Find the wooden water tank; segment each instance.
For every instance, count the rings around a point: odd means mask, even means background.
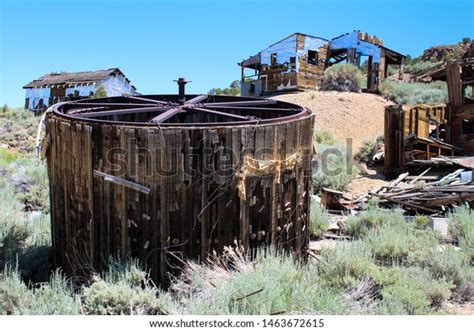
[[[274,100],[220,96],[190,95],[181,98],[175,95],[149,95],[116,97],[59,103],[51,108],[47,118],[46,133],[48,169],[50,182],[52,232],[55,264],[70,274],[78,276],[105,269],[110,256],[121,258],[138,258],[151,273],[152,278],[164,286],[168,284],[167,272],[171,272],[185,259],[203,260],[208,254],[222,251],[225,246],[241,245],[248,251],[265,244],[290,250],[299,258],[307,251],[313,120],[310,110],[293,104]]]

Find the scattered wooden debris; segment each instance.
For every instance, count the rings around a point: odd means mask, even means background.
[[[355,201],[359,205],[374,197],[378,198],[381,205],[398,205],[407,210],[419,213],[425,213],[436,214],[444,212],[447,208],[464,203],[472,204],[474,201],[474,182],[463,180],[466,176],[461,175],[472,170],[459,169],[437,180],[429,182],[423,179],[428,179],[432,180],[433,176],[425,176],[430,169],[428,169],[417,176],[413,177],[406,173],[401,174],[397,179],[369,193]]]

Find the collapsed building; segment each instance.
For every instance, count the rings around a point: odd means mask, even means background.
[[[324,70],[331,65],[345,61],[361,67],[366,67],[367,77],[367,91],[377,92],[388,73],[388,65],[399,65],[401,73],[405,62],[405,56],[384,46],[384,42],[379,38],[360,31],[354,31],[329,40],[301,33],[295,33],[273,44],[238,64],[241,68],[241,95],[246,96],[253,96],[319,88],[324,75]]]
[[[433,80],[442,80],[447,82],[448,104],[432,105],[420,105],[388,106],[385,113],[385,173],[390,176],[403,171],[408,167],[422,164],[429,165],[444,163],[460,162],[474,169],[474,162],[460,159],[456,156],[474,156],[474,100],[472,93],[474,86],[474,47],[473,44],[461,59],[447,61],[435,68],[427,71],[422,75]]]

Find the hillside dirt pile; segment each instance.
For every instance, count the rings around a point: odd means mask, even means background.
[[[346,138],[352,138],[353,154],[361,147],[365,139],[375,141],[376,138],[384,133],[384,108],[391,103],[377,94],[327,91],[309,91],[275,96],[274,99],[291,102],[310,108],[315,113],[315,130],[331,130],[342,145],[346,145]]]

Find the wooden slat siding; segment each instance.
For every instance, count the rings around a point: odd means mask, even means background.
[[[92,177],[93,183],[93,197],[94,195],[93,203],[94,247],[94,253],[93,257],[94,263],[94,268],[99,271],[103,270],[107,267],[106,263],[107,261],[101,256],[106,249],[101,237],[104,225],[104,211],[105,207],[104,198],[104,181],[98,178]],[[103,170],[99,168],[104,161],[103,157],[102,130],[103,126],[97,125],[93,125],[91,134],[93,139],[92,152],[92,171],[96,169]]]
[[[131,190],[126,190],[126,198],[127,214],[126,212],[128,239],[128,245],[130,256],[136,257],[139,249],[137,229],[138,225],[137,220],[138,213],[137,208],[138,192]],[[138,170],[137,163],[137,159],[138,153],[136,141],[136,130],[140,129],[133,129],[129,128],[125,130],[127,146],[126,144],[127,156],[127,166],[126,179],[137,183],[137,174]]]
[[[274,178],[272,178],[272,183],[270,193],[270,218],[271,222],[270,226],[268,230],[270,233],[270,240],[274,247],[278,249],[278,240],[277,242],[278,234],[278,215],[277,211],[278,207],[278,194],[279,184],[275,182]],[[275,159],[281,157],[280,151],[281,147],[280,141],[281,135],[281,124],[274,126],[275,131],[273,136],[272,149],[272,158]]]
[[[166,188],[163,183],[163,164],[165,141],[164,136],[162,133],[161,129],[156,129],[155,132],[156,147],[155,152],[155,164],[157,184],[156,189],[156,209],[154,213],[156,218],[156,228],[157,232],[155,236],[156,240],[155,244],[157,248],[156,252],[157,272],[157,276],[156,280],[160,282],[164,279],[165,275],[163,271],[166,267],[166,263],[163,258],[164,254],[163,247],[165,246],[163,240],[166,235],[163,235],[163,210],[162,209],[164,193]]]
[[[81,174],[84,180],[84,206],[83,215],[87,231],[84,240],[89,243],[87,251],[88,255],[88,262],[91,267],[93,267],[94,255],[94,214],[93,216],[94,208],[93,190],[92,147],[92,127],[84,124],[82,128],[83,138],[83,153],[81,169]]]
[[[231,176],[236,172],[232,170],[232,157],[231,153],[232,149],[232,130],[226,129],[228,130],[223,130],[224,138],[224,142],[221,157],[226,159],[222,160],[223,167],[222,174],[225,185],[223,188],[224,192],[220,198],[219,205],[220,210],[219,221],[221,225],[221,231],[220,235],[221,241],[221,247],[233,245],[232,234],[232,225],[234,217],[231,207],[228,203],[232,197],[232,192],[235,188],[231,180]]]
[[[181,215],[181,206],[180,193],[183,175],[182,156],[181,150],[182,146],[182,133],[173,129],[170,133],[170,139],[167,146],[169,153],[171,177],[170,180],[170,185],[168,191],[168,202],[170,213],[170,245],[174,247],[169,249],[179,257],[182,250],[182,246],[175,246],[180,245],[184,242],[182,229],[184,224]],[[172,255],[167,258],[174,264],[179,262]]]
[[[303,166],[296,165],[293,171],[295,174],[295,192],[293,208],[292,213],[294,228],[294,234],[295,232],[293,247],[295,253],[296,259],[301,257],[300,253],[303,245],[302,220],[301,209],[302,191],[304,188],[303,179],[304,181],[303,175],[301,172]],[[302,144],[302,139],[301,122],[296,122],[296,146],[299,153],[303,153]]]
[[[109,239],[110,249],[109,254],[114,258],[123,259],[124,255],[121,251],[121,242],[124,237],[122,226],[122,221],[126,219],[126,215],[122,214],[122,209],[125,204],[123,193],[124,188],[116,183],[110,182],[109,189],[109,206],[110,218],[106,235]],[[122,156],[119,151],[123,148],[121,138],[122,128],[117,126],[111,126],[110,131],[109,144],[103,159],[106,159],[108,164],[108,170],[103,172],[117,177],[126,179],[124,175],[126,171],[121,163],[121,159],[126,161],[126,156]]]
[[[67,146],[70,146],[70,140],[67,139],[67,135],[70,135],[70,126],[68,122],[60,122],[60,140],[61,142],[59,154],[59,159],[61,163],[59,174],[59,179],[62,183],[61,188],[62,202],[59,207],[62,220],[60,220],[61,224],[61,234],[64,239],[64,243],[63,248],[65,251],[63,262],[65,272],[70,273],[72,272],[69,256],[70,256],[69,252],[71,244],[71,237],[69,233],[69,207],[70,205],[68,195],[70,192],[68,189],[70,182],[68,178],[72,173],[70,165],[71,161],[67,151]]]
[[[156,171],[157,163],[156,165],[157,159],[156,148],[158,147],[157,130],[155,129],[147,129],[147,147],[149,155],[147,174],[148,177],[147,182],[150,186],[151,190],[148,199],[149,207],[148,216],[151,218],[147,221],[149,232],[148,236],[149,240],[148,248],[144,247],[145,253],[145,259],[143,263],[146,270],[150,270],[150,275],[152,279],[159,279],[158,270],[158,247],[157,245],[159,241],[159,227],[157,211],[158,193],[158,177]]]
[[[223,160],[224,144],[225,137],[224,134],[224,130],[217,129],[218,143],[214,145],[214,164],[215,166],[213,171],[215,175],[214,179],[215,183],[215,191],[216,199],[214,205],[214,213],[212,221],[213,222],[212,231],[212,246],[215,251],[222,251],[225,238],[224,232],[223,217],[222,219],[225,204],[223,201],[225,190],[224,186],[225,184],[225,177],[222,171],[226,161]]]
[[[258,244],[258,238],[257,233],[264,227],[265,219],[259,215],[258,211],[264,206],[263,195],[263,189],[262,183],[267,176],[260,177],[251,177],[249,178],[251,194],[248,198],[250,199],[249,218],[251,229],[250,238],[251,248],[257,248]],[[265,159],[265,126],[258,126],[255,131],[254,137],[254,159],[259,160]]]
[[[450,106],[456,107],[457,106],[461,106],[463,101],[463,95],[461,81],[460,67],[458,61],[449,61],[446,65],[447,86],[448,90],[448,97]]]
[[[284,209],[284,198],[285,176],[285,172],[281,172],[280,183],[275,185],[275,193],[277,196],[276,201],[276,205],[277,229],[277,244],[279,248],[282,248],[283,238],[284,233],[283,229],[284,223],[284,219],[283,215]],[[286,150],[286,132],[287,124],[279,124],[278,128],[279,138],[278,142],[279,146],[279,158],[285,159],[287,154]]]
[[[73,264],[82,268],[82,261],[77,261],[79,255],[79,251],[77,234],[77,230],[81,227],[77,226],[78,218],[77,219],[80,201],[78,177],[77,171],[78,167],[76,160],[79,158],[78,151],[78,143],[76,139],[76,123],[71,123],[69,133],[70,140],[66,148],[67,158],[70,163],[70,170],[71,178],[67,180],[68,185],[68,192],[67,196],[70,203],[68,208],[69,212],[69,216],[67,220],[67,226],[70,234],[69,249],[69,258]],[[73,272],[78,272],[78,270],[73,270]]]
[[[231,215],[233,215],[231,224],[232,240],[232,245],[234,244],[234,240],[237,242],[240,234],[240,220],[239,215],[241,207],[241,202],[239,198],[237,188],[236,189],[237,182],[236,178],[233,176],[229,184],[230,198],[226,203],[226,205],[229,205]],[[232,142],[231,155],[233,174],[238,173],[242,160],[242,150],[241,129],[234,128],[231,129],[232,133]],[[232,201],[230,205],[228,201]]]
[[[84,150],[82,126],[79,122],[71,125],[73,128],[71,137],[73,148],[73,153],[74,173],[73,177],[75,180],[73,185],[76,193],[74,198],[72,200],[72,205],[75,211],[75,219],[73,232],[75,240],[75,248],[76,258],[80,259],[84,268],[91,267],[88,265],[87,246],[88,240],[85,239],[85,236],[88,224],[84,216],[84,203],[85,199],[84,194],[85,187],[84,186],[84,179],[82,171],[82,162]]]
[[[59,267],[62,262],[60,258],[62,256],[59,253],[61,248],[60,245],[61,241],[58,232],[59,228],[59,224],[55,223],[60,219],[60,215],[58,215],[59,206],[58,197],[60,190],[55,187],[49,190],[50,200],[50,217],[52,238],[53,260],[53,264],[55,268]],[[51,138],[51,143],[46,155],[48,162],[47,161],[48,169],[48,176],[50,179],[50,183],[53,184],[57,181],[57,176],[56,171],[59,169],[57,153],[58,142],[57,121],[54,119],[48,118],[46,128],[46,132],[50,134]]]
[[[116,237],[115,242],[116,246],[114,250],[116,255],[118,254],[121,258],[127,257],[130,253],[129,235],[128,218],[128,197],[127,193],[130,189],[121,185],[115,185],[115,197],[120,203],[116,211],[118,218],[114,223]],[[117,159],[116,161],[119,165],[115,173],[126,179],[127,175],[130,171],[127,160],[128,156],[128,151],[129,139],[126,128],[120,127],[116,127],[114,131],[114,146]]]
[[[208,207],[209,191],[209,179],[211,175],[209,172],[209,155],[204,155],[201,160],[202,164],[201,170],[203,178],[201,185],[201,207],[202,209],[200,218],[201,228],[201,259],[204,261],[207,257],[210,247],[209,228],[210,208]],[[209,130],[203,130],[202,146],[203,150],[209,150],[211,147],[210,143]]]
[[[192,130],[189,132],[190,146],[190,152],[192,156],[189,161],[190,166],[187,171],[195,171],[195,175],[189,177],[188,191],[191,198],[189,203],[191,216],[189,220],[189,230],[191,233],[191,240],[189,245],[191,252],[190,258],[197,259],[201,256],[201,228],[200,217],[198,217],[202,203],[200,194],[202,181],[201,182],[202,175],[201,171],[202,165],[200,158],[196,155],[200,149],[201,136],[198,130]]]
[[[181,247],[184,256],[190,256],[191,252],[191,227],[193,222],[192,215],[192,211],[193,203],[192,194],[190,194],[190,184],[191,177],[189,173],[191,152],[190,143],[190,131],[180,132],[182,144],[182,174],[180,180],[179,202],[181,202],[179,214],[182,221],[182,229],[181,227],[182,237],[185,240],[190,239],[188,243]]]
[[[168,264],[170,261],[170,256],[167,254],[171,239],[170,236],[170,227],[169,194],[169,190],[171,190],[170,170],[171,166],[169,147],[173,138],[173,134],[168,132],[167,130],[162,130],[161,132],[163,136],[162,167],[161,166],[162,172],[160,192],[160,214],[161,218],[160,227],[161,246],[160,263],[160,275],[161,283],[167,285],[169,282],[166,275],[169,268]]]
[[[151,214],[153,213],[152,204],[150,200],[150,195],[141,194],[142,204],[142,211],[141,220],[144,224],[143,230],[143,237],[144,237],[142,249],[144,252],[142,261],[145,261],[149,251],[149,247],[152,239],[153,231],[151,220]],[[144,141],[143,142],[141,154],[144,154],[144,159],[143,172],[140,179],[143,184],[147,185],[151,188],[155,186],[151,171],[153,167],[153,162],[152,155],[150,149],[150,144],[148,130],[143,127],[142,131]]]
[[[309,233],[308,229],[309,225],[310,208],[311,198],[310,200],[311,186],[311,174],[312,176],[311,166],[313,154],[313,135],[307,134],[309,132],[314,132],[315,116],[313,115],[310,121],[305,121],[301,123],[302,127],[301,133],[302,139],[302,143],[301,147],[304,152],[302,168],[303,178],[304,183],[302,202],[303,217],[301,227],[302,229],[303,243],[301,251],[302,257],[305,258],[309,247]]]
[[[284,242],[285,247],[303,251],[306,244],[303,228],[307,223],[308,201],[303,194],[309,187],[309,178],[304,177],[304,172],[311,163],[305,160],[298,168],[299,175],[290,169],[283,172],[280,185],[275,185],[273,175],[248,178],[246,184],[248,199],[241,202],[236,187],[237,182],[233,176],[240,168],[245,153],[259,159],[275,159],[284,160],[295,152],[305,153],[311,149],[311,135],[312,125],[309,118],[305,124],[288,123],[243,127],[219,128],[217,140],[212,138],[216,131],[193,128],[189,130],[168,128],[163,129],[93,124],[64,129],[70,124],[61,118],[58,123],[59,140],[54,134],[48,157],[48,165],[51,169],[51,177],[59,167],[60,173],[52,178],[53,197],[52,201],[53,233],[54,243],[59,266],[70,272],[78,269],[80,265],[71,258],[72,253],[83,252],[82,263],[89,255],[93,260],[95,269],[102,269],[109,255],[120,252],[121,257],[127,257],[130,249],[151,272],[153,279],[165,287],[170,283],[166,273],[175,271],[166,261],[176,264],[176,259],[170,256],[165,260],[165,248],[171,244],[170,239],[178,239],[180,244],[190,238],[189,244],[173,249],[182,252],[184,257],[203,259],[215,248],[218,253],[227,245],[233,245],[236,238],[246,249],[250,248],[250,237],[253,233],[252,248],[267,243]],[[126,179],[144,184],[151,189],[148,195],[92,176],[95,169]],[[205,147],[213,147],[213,143],[235,151],[228,159],[220,157],[226,153],[216,150],[218,154],[195,157],[188,161],[184,156],[193,152],[202,153]],[[120,164],[120,158],[106,160],[113,155],[107,151],[114,147],[123,147],[128,151],[123,160],[128,164],[124,172],[115,167]],[[149,168],[178,169],[178,174],[172,178],[161,176],[163,172],[147,174]],[[77,236],[77,245],[85,244],[76,252],[72,249],[71,240],[61,233],[67,231]],[[189,162],[193,169],[205,168],[205,174],[200,170],[196,176],[190,177],[184,174],[184,168]],[[214,177],[209,168],[214,162],[221,167],[219,176]],[[233,164],[230,179],[222,171],[222,166]],[[160,147],[164,135],[165,152],[154,151],[150,146]],[[181,148],[184,155],[172,154],[173,146]],[[256,204],[248,206],[251,195],[256,196]],[[133,220],[137,227],[132,224],[129,235],[127,218]],[[304,201],[302,206],[297,205],[296,194]],[[201,219],[193,230],[194,221],[199,215]],[[76,214],[76,224],[73,216],[65,217],[67,212]],[[75,158],[68,161],[67,154],[75,154]],[[294,219],[296,212],[300,214],[299,222]],[[131,138],[137,138],[138,149],[134,142]],[[71,198],[69,209],[65,201]],[[93,227],[87,227],[92,217]],[[295,238],[296,233],[303,233],[299,238]],[[279,220],[279,207],[283,214]],[[279,221],[282,227],[278,233]],[[70,178],[73,173],[78,178]],[[149,152],[142,152],[147,147]]]
[[[292,211],[294,207],[293,203],[292,198],[295,195],[294,188],[293,172],[283,171],[282,174],[283,191],[282,212],[282,216],[283,220],[282,225],[282,235],[283,247],[286,249],[292,249],[290,235],[294,230],[292,224]],[[295,151],[296,128],[294,123],[288,123],[286,126],[286,142],[285,155],[283,159],[286,159],[292,155]]]
[[[310,199],[309,200],[310,192],[310,187],[311,171],[307,171],[311,168],[312,148],[312,137],[304,132],[314,132],[314,116],[311,121],[306,121],[301,123],[301,138],[302,140],[301,147],[303,151],[303,156],[301,168],[301,172],[303,177],[302,181],[303,183],[301,201],[301,206],[300,207],[302,212],[301,216],[302,218],[301,222],[302,242],[301,252],[303,259],[306,255],[305,252],[307,251],[309,242],[308,233],[306,230],[308,227],[308,223]]]
[[[271,235],[273,227],[273,210],[272,212],[273,204],[273,188],[274,184],[275,174],[270,174],[267,178],[264,185],[264,198],[263,196],[264,209],[260,213],[265,220],[265,228],[260,230],[264,232],[260,234],[260,242],[262,243],[271,244]],[[279,156],[275,157],[275,134],[277,125],[275,126],[265,126],[265,139],[265,159],[277,160]]]
[[[110,255],[112,255],[112,250],[111,243],[114,238],[111,231],[112,227],[111,223],[112,217],[111,213],[112,203],[111,187],[114,185],[110,182],[101,180],[103,193],[103,218],[101,221],[100,240],[104,248],[102,251],[102,260],[107,263]],[[107,173],[111,172],[111,160],[108,159],[110,154],[112,137],[112,127],[109,125],[102,125],[102,144],[103,148],[102,163],[103,172]]]
[[[299,64],[299,69],[297,75],[297,85],[299,89],[314,89],[320,86],[322,80],[324,75],[325,65],[326,65],[325,61],[318,61],[318,65],[308,64],[307,59],[307,53],[306,56],[298,58]],[[327,50],[328,46],[326,45],[318,48],[318,60],[325,60],[327,56]],[[297,35],[297,49],[303,49],[304,47],[306,37],[302,35]]]
[[[64,180],[66,160],[63,156],[63,148],[62,125],[60,121],[55,121],[55,131],[57,140],[55,144],[55,150],[56,157],[55,164],[56,168],[55,173],[56,186],[54,188],[56,196],[56,207],[57,211],[53,214],[58,218],[51,223],[57,226],[57,238],[62,238],[57,246],[58,251],[56,253],[58,262],[57,267],[61,266],[67,273],[66,267],[65,254],[60,252],[65,252],[67,245],[66,231],[65,228],[66,224],[64,204],[65,202],[65,187],[66,185]]]

